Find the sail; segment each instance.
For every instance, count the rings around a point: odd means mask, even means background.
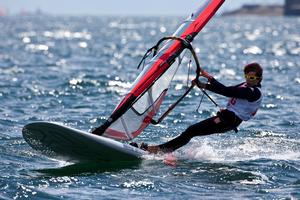
[[[96,134],[104,136],[121,140],[131,140],[140,134],[151,122],[153,118],[159,110],[161,104],[168,93],[168,89],[178,69],[179,65],[174,64],[176,58],[183,54],[194,38],[208,22],[225,0],[205,0],[195,13],[191,14],[180,26],[173,35],[173,36],[167,39],[152,59],[147,62],[142,71],[133,83],[131,88],[127,94],[104,124],[92,132]]]

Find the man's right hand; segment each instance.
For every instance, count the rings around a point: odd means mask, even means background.
[[[200,76],[202,76],[208,79],[208,81],[211,81],[213,78],[213,76],[212,76],[207,72],[205,70],[201,70],[200,72]]]

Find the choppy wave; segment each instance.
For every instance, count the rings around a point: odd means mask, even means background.
[[[102,123],[130,87],[138,73],[136,66],[147,48],[151,47],[160,37],[172,34],[179,24],[180,18],[80,17],[56,17],[52,16],[28,17],[11,16],[0,18],[1,35],[0,50],[0,149],[1,159],[0,198],[7,199],[37,198],[54,199],[66,198],[71,199],[105,198],[118,199],[154,199],[197,199],[291,199],[300,198],[299,188],[300,180],[299,99],[300,74],[298,69],[300,65],[299,55],[300,51],[299,18],[240,18],[234,17],[214,18],[193,42],[203,67],[222,82],[228,85],[243,81],[242,69],[244,64],[254,61],[261,63],[264,68],[263,90],[264,94],[263,104],[255,119],[243,124],[238,133],[230,133],[194,138],[191,143],[174,154],[175,158],[174,165],[166,165],[163,157],[146,159],[141,163],[124,164],[118,167],[102,166],[98,164],[74,165],[48,158],[33,150],[26,144],[21,135],[21,128],[29,122],[43,120],[59,122],[83,130],[88,130]],[[202,102],[199,112],[196,111],[201,97],[200,91],[195,89],[160,126],[149,126],[137,140],[151,143],[162,143],[174,137],[190,125],[216,113],[216,108],[206,99]],[[175,91],[179,91],[185,86],[185,79],[179,78],[174,86]],[[226,105],[226,98],[211,94],[220,105]],[[172,101],[178,96],[174,93],[168,101]]]

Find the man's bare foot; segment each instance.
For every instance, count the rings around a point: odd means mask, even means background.
[[[162,150],[158,147],[160,146],[156,146],[154,145],[152,146],[148,146],[148,149],[147,150],[149,153],[156,154]]]

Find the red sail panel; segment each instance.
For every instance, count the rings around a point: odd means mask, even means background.
[[[207,23],[215,13],[225,0],[207,0],[204,4],[183,23],[175,33],[176,36],[180,37],[184,39],[189,35],[194,34],[192,35],[199,33],[201,30]],[[178,41],[174,41],[172,46],[167,50],[161,56],[158,60],[150,69],[144,77],[131,91],[128,95],[133,94],[134,96],[138,96],[162,73],[169,67],[169,64],[165,62],[172,54],[180,48],[182,44]],[[193,21],[184,31],[181,35],[176,34],[176,33],[181,31],[182,27],[189,21]],[[122,104],[118,105],[121,106]]]
[[[114,112],[121,110],[126,110],[123,114],[116,119],[114,121],[106,130],[103,135],[107,137],[123,140],[129,140],[140,134],[149,124],[151,119],[157,112],[165,96],[169,86],[178,68],[172,64],[174,60],[174,55],[178,56],[183,50],[183,44],[177,40],[168,40],[155,56],[147,64],[144,69],[134,82],[132,88],[126,96],[116,108]],[[174,36],[184,39],[191,38],[191,40],[196,36],[207,23],[215,13],[225,0],[207,0],[203,2],[201,7],[187,19],[185,20],[173,35]]]

